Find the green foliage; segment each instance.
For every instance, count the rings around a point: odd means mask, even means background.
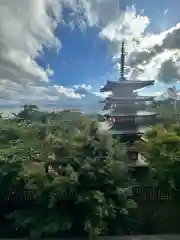
[[[178,124],[175,124],[166,129],[161,126],[157,126],[153,128],[147,134],[148,143],[143,146],[145,150],[144,154],[152,169],[152,175],[156,181],[157,184],[163,186],[170,186],[179,189],[180,187],[180,174],[179,170],[180,164],[180,141],[179,130],[180,128]]]
[[[128,198],[127,191],[129,190],[128,186],[132,183],[127,171],[127,157],[124,147],[116,140],[109,135],[98,132],[98,124],[96,116],[84,116],[77,112],[64,111],[57,113],[51,113],[41,112],[36,105],[25,105],[20,113],[15,115],[13,119],[4,119],[1,115],[0,120],[0,193],[2,198],[5,196],[10,188],[14,187],[22,192],[24,188],[32,189],[39,202],[35,205],[27,205],[10,212],[5,216],[12,222],[15,229],[25,230],[29,236],[35,239],[40,237],[65,236],[87,236],[91,239],[99,235],[112,233],[119,234],[130,231],[132,221],[131,216],[132,211],[136,208],[136,203]],[[160,115],[169,119],[166,124],[154,126],[151,130],[147,132],[145,138],[149,141],[145,142],[139,141],[135,147],[140,150],[148,162],[151,170],[148,180],[151,184],[166,188],[170,186],[176,189],[180,189],[180,124],[171,124],[177,121],[170,119],[170,112],[172,115],[172,107],[169,101],[165,108],[164,103],[159,103],[158,107]]]
[[[38,197],[39,203],[36,207],[28,206],[10,213],[8,217],[13,220],[15,228],[26,229],[31,237],[36,239],[41,236],[48,236],[57,235],[64,232],[75,235],[81,235],[86,234],[91,238],[106,232],[110,225],[117,226],[122,233],[128,227],[127,223],[128,219],[128,209],[134,207],[134,202],[127,200],[127,189],[129,182],[126,165],[127,156],[123,147],[109,135],[105,134],[100,134],[98,130],[98,123],[94,120],[76,113],[73,119],[62,114],[49,114],[43,115],[36,106],[24,106],[24,110],[11,120],[0,119],[1,140],[0,149],[0,186],[1,196],[4,196],[10,187],[34,189]],[[38,121],[36,116],[41,116]],[[19,122],[18,119],[24,120]]]

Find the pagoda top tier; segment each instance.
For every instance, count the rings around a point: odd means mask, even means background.
[[[117,89],[120,91],[118,92],[122,92],[127,89],[128,89],[132,91],[146,87],[154,84],[154,80],[149,80],[145,81],[139,80],[127,80],[125,76],[124,77],[125,61],[125,55],[124,42],[122,42],[121,54],[121,58],[120,60],[121,62],[120,77],[118,81],[107,81],[106,85],[102,88],[101,87],[100,92],[113,92],[113,90]]]
[[[129,89],[129,87],[133,90],[135,90],[143,88],[154,84],[155,81],[153,80],[144,81],[140,80],[127,80],[123,78],[122,80],[118,81],[110,81],[108,80],[106,84],[103,88],[100,89],[100,92],[110,92],[114,90],[115,89],[119,88],[120,91],[124,91],[124,89],[128,87]]]

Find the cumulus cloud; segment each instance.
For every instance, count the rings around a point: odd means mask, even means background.
[[[81,99],[82,97],[80,94],[76,93],[74,88],[67,88],[62,86],[54,85],[37,85],[17,86],[16,84],[12,84],[12,83],[8,86],[7,81],[4,81],[5,85],[4,86],[0,86],[0,97],[1,103],[4,99],[4,101],[13,102],[18,102],[21,104],[26,103],[30,103],[35,102],[39,104],[46,102],[56,101],[60,101],[63,99],[73,98],[74,99]],[[6,86],[6,90],[5,92],[4,89]],[[13,86],[15,87],[13,89],[12,85]],[[4,91],[4,95],[3,92],[3,90]],[[8,91],[8,96],[7,94]]]
[[[135,9],[136,8],[132,7],[131,8],[127,8],[127,10],[121,14],[118,18],[113,21],[109,23],[104,27],[100,33],[100,37],[101,37],[110,41],[110,42],[113,46],[113,50],[112,55],[113,53],[114,57],[118,57],[120,56],[121,48],[121,44],[122,40],[126,40],[126,50],[130,53],[133,51],[142,35],[143,34],[145,29],[148,25],[149,23],[149,19],[145,16],[136,15]]]
[[[70,109],[75,108],[79,109],[84,112],[90,112],[94,113],[100,111],[100,100],[105,96],[96,94],[96,92],[91,92],[91,86],[85,85],[81,86],[76,85],[70,88],[63,86],[53,85],[55,86],[49,85],[30,85],[25,88],[19,89],[18,92],[13,92],[11,100],[10,100],[8,95],[8,102],[7,102],[5,93],[0,100],[1,111],[5,113],[5,115],[11,115],[12,112],[18,112],[21,106],[25,104],[37,104],[41,110],[52,111],[53,109],[70,108]],[[13,89],[9,89],[9,91],[13,91]]]
[[[70,98],[74,98],[81,99],[83,97],[80,93],[76,92],[73,88],[68,88],[61,86],[59,86],[55,85],[55,87],[59,94],[60,93],[61,93],[65,96]]]
[[[48,72],[38,65],[35,60],[43,51],[43,46],[60,48],[60,43],[54,34],[54,31],[60,19],[61,10],[58,1],[37,0],[29,0],[25,1],[21,0],[16,0],[12,1],[8,0],[1,0],[0,5],[0,79],[7,79],[12,82],[16,82],[22,84],[40,81],[48,81]],[[47,14],[47,9],[52,12],[53,18]]]
[[[81,99],[91,90],[91,86],[82,85],[69,88],[65,86],[53,86],[53,84],[50,80],[54,73],[49,65],[44,69],[36,61],[44,52],[44,48],[54,48],[58,52],[61,48],[61,41],[55,36],[55,31],[58,25],[66,23],[63,18],[63,8],[69,8],[70,12],[68,17],[67,24],[71,21],[79,27],[104,26],[115,17],[119,15],[117,6],[119,1],[115,0],[34,0],[1,0],[0,3],[0,105],[18,104],[35,101],[39,104],[49,102],[47,101],[65,102],[73,99],[77,101]],[[83,88],[84,90],[86,94],[83,93]]]
[[[126,11],[118,18],[104,27],[99,36],[106,39],[110,42],[112,54],[116,60],[120,57],[121,47],[121,43],[124,39],[126,43],[126,55],[127,69],[129,72],[128,78],[132,79],[136,78],[145,79],[157,79],[166,82],[170,82],[173,80],[178,81],[180,78],[180,73],[179,69],[180,63],[180,24],[176,24],[178,25],[158,34],[148,34],[147,29],[150,24],[150,21],[148,17],[143,15],[137,14],[135,8],[131,7]]]
[[[92,89],[90,85],[81,84],[70,87],[58,85],[54,85],[51,79],[54,73],[49,65],[44,68],[41,67],[36,60],[44,53],[44,48],[55,49],[56,54],[61,48],[61,43],[55,34],[58,24],[66,24],[83,29],[87,27],[92,27],[97,26],[100,31],[99,37],[108,40],[110,44],[113,57],[117,60],[120,53],[120,47],[122,39],[126,39],[127,63],[127,68],[130,78],[155,79],[166,81],[179,79],[179,64],[180,54],[179,52],[180,44],[179,38],[180,24],[160,34],[146,34],[146,30],[150,23],[148,17],[137,13],[134,7],[122,11],[121,1],[116,0],[27,0],[0,0],[0,105],[19,105],[34,102],[43,106],[50,104],[60,106],[71,107],[75,104],[83,109],[98,108],[98,99],[105,96]],[[66,22],[63,17],[63,11],[65,7],[70,9]]]
[[[136,56],[135,63],[142,63],[143,60],[144,62],[144,57],[146,61],[150,61],[153,57],[159,54],[164,52],[166,50],[172,51],[175,50],[180,49],[180,24],[177,24],[176,26],[164,32],[159,34],[160,35],[156,35],[149,37],[144,37],[144,39],[142,39],[142,45],[144,41],[144,43],[147,43],[145,48],[139,48],[139,51],[138,51]],[[151,37],[154,37],[154,41],[153,43],[151,42],[150,44],[150,40],[153,38]],[[143,58],[143,54],[146,54],[145,58],[144,56]],[[146,50],[146,52],[144,51],[142,50]]]
[[[83,93],[82,95],[81,90],[79,94],[77,90],[74,86],[71,90],[67,88],[62,89],[62,86],[56,86],[56,89],[53,89],[53,91],[59,90],[58,91],[58,93],[53,92],[53,95],[52,93],[52,89],[50,87],[50,93],[46,91],[44,93],[44,89],[38,89],[38,91],[36,87],[36,92],[32,96],[31,98],[27,97],[24,96],[21,100],[17,101],[11,101],[9,105],[6,104],[4,100],[2,101],[0,100],[1,111],[2,111],[7,115],[12,113],[13,112],[17,112],[20,110],[20,106],[24,105],[25,104],[37,104],[38,106],[41,110],[50,111],[57,109],[58,110],[64,108],[69,109],[73,109],[75,108],[80,110],[85,113],[97,113],[101,108],[100,100],[104,97],[103,96],[99,96],[92,92],[87,91]],[[37,98],[37,94],[38,94],[42,97]]]
[[[43,52],[44,47],[50,48],[53,47],[58,51],[60,47],[60,42],[55,35],[55,30],[58,24],[61,20],[61,6],[58,0],[13,0],[15,1],[7,0],[1,0],[0,3],[0,106],[17,106],[23,103],[34,101],[38,101],[57,99],[57,95],[54,89],[52,89],[46,85],[39,85],[43,82],[48,84],[49,78],[53,75],[53,71],[49,65],[44,69],[35,61]]]
[[[69,17],[71,17],[76,20],[75,23],[76,24],[83,26],[83,28],[88,26],[91,27],[96,25],[97,26],[101,27],[105,26],[119,16],[120,12],[120,7],[121,5],[119,0],[65,0],[67,6],[73,10],[74,11],[69,14]]]

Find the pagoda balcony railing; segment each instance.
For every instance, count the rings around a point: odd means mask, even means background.
[[[103,108],[103,110],[108,110],[112,108],[117,109],[118,107],[119,111],[124,112],[128,110],[129,112],[142,111],[147,111],[148,109],[152,109],[157,107],[153,104],[148,104],[150,105],[145,104],[141,103],[143,104],[127,104],[129,105],[125,104],[105,104]]]
[[[145,96],[132,96],[128,97],[108,97],[105,99],[100,101],[100,103],[109,103],[122,104],[126,105],[124,104],[137,104],[141,102],[142,103],[152,102],[154,98],[155,97],[147,96],[149,97]]]
[[[156,118],[153,116],[148,117],[150,118],[144,117],[146,118],[140,117],[141,118],[137,117],[131,117],[133,118],[124,117],[113,117],[105,118],[106,121],[106,119],[108,120],[110,124],[119,123],[123,124],[125,126],[132,126],[132,124],[139,125],[150,125],[155,123],[156,122]]]

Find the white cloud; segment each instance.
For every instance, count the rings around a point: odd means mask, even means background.
[[[110,44],[113,57],[117,60],[120,56],[121,48],[121,44],[122,40],[125,40],[126,46],[126,54],[127,70],[129,70],[129,75],[130,79],[138,78],[149,79],[157,79],[166,82],[170,82],[173,80],[179,81],[180,77],[180,73],[179,69],[180,65],[180,23],[173,27],[165,31],[158,34],[148,34],[146,30],[149,25],[150,25],[150,21],[147,16],[141,15],[136,13],[136,9],[132,7],[125,12],[118,18],[106,25],[102,30],[99,36],[108,40]]]
[[[92,93],[94,94],[94,95],[99,97],[104,98],[108,97],[111,93],[109,92],[104,92],[96,91]]]
[[[10,113],[19,111],[21,105],[28,104],[37,104],[40,108],[45,110],[50,111],[54,108],[78,108],[85,112],[95,112],[99,111],[100,107],[99,103],[102,96],[98,96],[93,92],[91,92],[91,86],[81,85],[86,87],[85,89],[81,88],[77,88],[77,85],[70,88],[64,86],[56,85],[54,86],[46,84],[36,85],[30,84],[27,86],[17,87],[17,84],[15,84],[13,89],[11,83],[9,87],[6,80],[5,85],[8,89],[9,94],[5,91],[3,87],[0,87],[0,105],[1,109],[0,112],[4,112],[6,115]]]
[[[82,85],[74,85],[75,90],[76,89],[80,89],[81,88],[86,90],[89,91],[93,88],[92,87],[91,85],[84,84],[80,84]]]
[[[74,92],[76,91],[72,88],[68,88],[61,86],[59,86],[55,85],[55,87],[58,93],[64,94],[66,97],[72,98],[76,98],[81,99],[83,96],[81,94]]]
[[[157,77],[171,79],[173,75],[177,80],[179,76],[179,61],[180,57],[178,49],[180,49],[179,40],[179,34],[180,24],[160,34],[153,35],[144,34],[150,23],[149,17],[136,14],[134,6],[123,13],[119,4],[120,0],[12,0],[0,0],[0,105],[9,104],[17,104],[36,102],[41,105],[51,103],[64,106],[72,106],[74,103],[83,108],[87,108],[98,106],[98,99],[103,95],[92,89],[90,85],[81,84],[72,87],[60,86],[54,86],[50,79],[54,73],[49,65],[44,69],[38,65],[36,59],[42,55],[44,48],[55,48],[57,53],[61,47],[60,39],[55,36],[55,31],[58,24],[64,24],[63,11],[63,7],[69,7],[71,10],[66,23],[82,28],[98,26],[100,30],[100,37],[109,41],[111,48],[113,57],[119,57],[121,40],[125,38],[128,55],[127,60],[128,66],[132,66],[131,78],[137,77],[153,79]]]
[[[149,92],[144,90],[141,94],[141,90],[140,93],[138,90],[139,94],[140,95],[145,96],[149,96],[158,97],[162,95],[163,93],[163,91],[157,91]]]
[[[71,14],[67,18],[79,27],[93,26],[95,25],[102,26],[106,24],[119,14],[118,1],[116,0],[53,0],[1,0],[0,3],[0,105],[21,104],[27,102],[35,101],[39,104],[44,103],[45,104],[49,101],[69,101],[69,99],[79,101],[84,97],[81,90],[87,91],[91,91],[91,86],[87,85],[75,86],[71,88],[64,86],[53,86],[53,84],[50,80],[54,73],[49,65],[44,69],[38,65],[36,59],[42,56],[44,48],[55,48],[58,52],[61,47],[60,39],[56,37],[55,32],[56,28],[60,23],[64,24],[63,13],[63,8],[68,6],[71,10]]]
[[[135,9],[136,8],[132,7],[128,9],[123,13],[116,19],[105,26],[100,33],[100,37],[109,40],[111,44],[113,44],[114,48],[114,52],[113,52],[115,57],[119,57],[120,56],[121,48],[121,44],[122,40],[126,40],[126,49],[128,53],[131,53],[137,45],[138,41],[141,37],[149,23],[149,19],[145,16],[136,15]]]
[[[73,11],[74,12],[69,15],[75,17],[77,23],[84,26],[89,26],[91,27],[95,25],[100,26],[104,26],[119,16],[120,12],[120,1],[118,0],[65,0],[67,6],[69,6]]]
[[[0,79],[6,79],[13,82],[24,84],[28,82],[48,81],[48,72],[42,68],[36,63],[35,58],[39,56],[43,51],[43,47],[60,47],[60,43],[54,34],[54,31],[60,19],[61,13],[61,7],[58,0],[25,0],[27,1],[19,0],[1,0],[0,5]],[[47,14],[47,9],[52,12],[53,18]]]

